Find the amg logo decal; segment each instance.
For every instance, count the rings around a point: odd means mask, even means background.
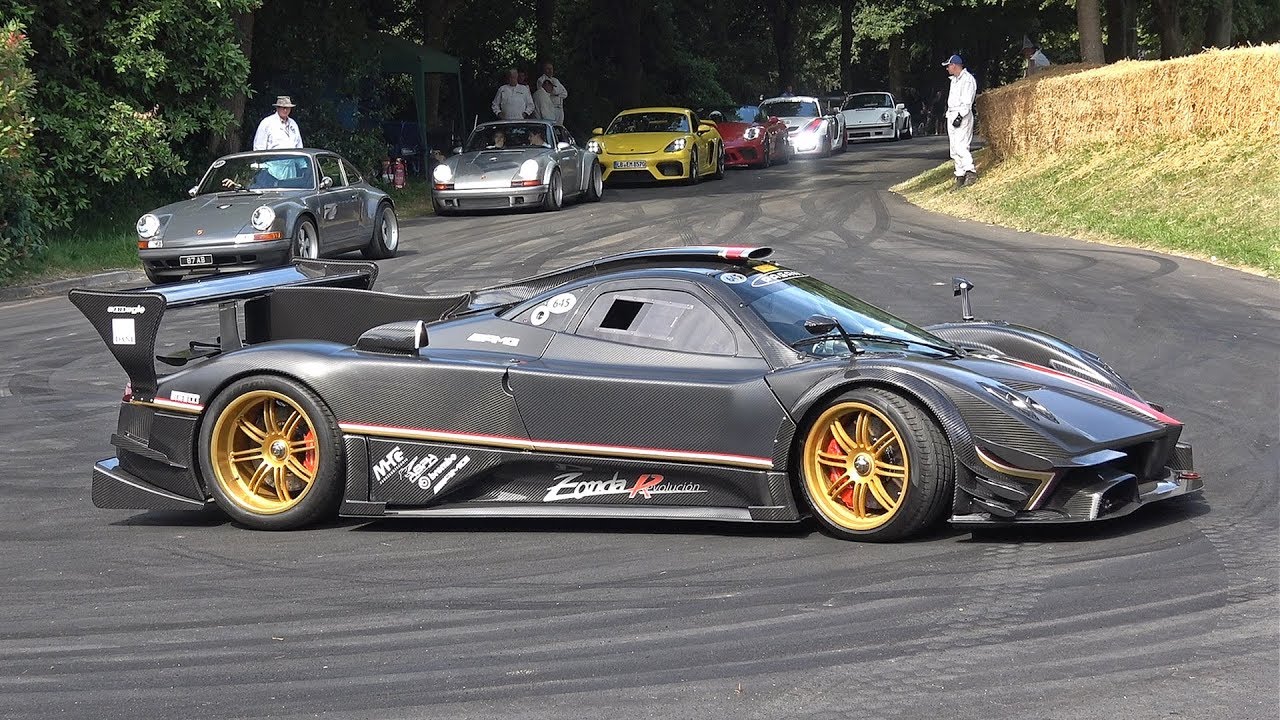
[[[385,482],[388,477],[405,463],[405,458],[402,449],[397,445],[373,466],[373,474],[375,481],[381,484]]]
[[[118,305],[116,306],[110,306],[107,308],[107,312],[113,314],[122,314],[137,315],[145,313],[145,308],[142,306],[124,306]]]
[[[673,494],[698,494],[707,492],[699,484],[691,483],[664,485],[664,476],[656,474],[642,474],[631,486],[616,473],[609,480],[580,480],[582,472],[574,472],[560,475],[554,478],[556,484],[549,488],[542,502],[550,502],[562,500],[578,500],[591,497],[614,495],[625,495],[630,499],[638,498],[651,499],[654,495]]]
[[[519,345],[520,339],[517,337],[509,337],[480,333],[474,333],[468,337],[468,341],[475,342],[489,343],[497,345],[502,345],[510,347],[515,347]]]

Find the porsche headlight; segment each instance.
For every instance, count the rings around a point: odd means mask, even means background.
[[[762,133],[762,127],[754,126],[749,128],[745,131],[743,136],[745,140],[754,140],[760,137]]]
[[[539,174],[539,164],[535,159],[530,159],[525,161],[520,165],[518,173],[518,178],[529,180],[536,179]]]
[[[665,147],[663,152],[679,152],[685,149],[687,143],[687,139],[683,137],[675,139]]]
[[[887,111],[881,113],[880,120],[886,122],[890,120],[891,114]]]
[[[153,237],[158,233],[161,224],[159,218],[153,214],[148,213],[140,217],[136,225],[136,230],[139,237],[143,239],[149,239]]]
[[[435,182],[445,184],[450,183],[453,178],[453,173],[449,165],[445,164],[437,164],[432,173]]]
[[[270,228],[276,217],[274,210],[267,206],[263,205],[256,208],[252,213],[250,223],[255,230],[264,231]]]
[[[604,150],[602,143],[593,137],[587,141],[586,146],[587,151],[597,154],[601,154]]]

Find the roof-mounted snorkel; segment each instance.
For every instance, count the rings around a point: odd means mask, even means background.
[[[969,293],[975,287],[970,281],[958,276],[952,278],[953,286],[953,296],[961,297],[962,311],[962,319],[967,322],[976,320],[975,316],[973,315]]]

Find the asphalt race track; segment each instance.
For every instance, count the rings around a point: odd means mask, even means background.
[[[1163,503],[1106,524],[977,536],[944,528],[924,540],[891,546],[831,540],[813,527],[548,521],[348,521],[287,535],[250,532],[214,516],[95,510],[90,504],[89,467],[108,454],[124,375],[85,320],[61,296],[0,305],[0,716],[10,718],[356,717],[361,718],[1072,718],[1277,718],[1280,645],[1278,620],[1280,284],[1202,262],[993,228],[921,212],[885,190],[890,184],[946,158],[945,141],[925,139],[852,148],[846,155],[760,171],[738,171],[696,187],[610,188],[603,202],[544,214],[468,216],[405,223],[402,256],[384,263],[380,288],[401,291],[461,289],[518,277],[607,253],[646,246],[728,242],[771,244],[784,264],[822,277],[920,324],[960,317],[948,283],[955,273],[974,281],[976,314],[1037,326],[1102,354],[1145,395],[1184,421],[1207,487],[1203,497]],[[200,318],[188,318],[168,340],[182,340]]]

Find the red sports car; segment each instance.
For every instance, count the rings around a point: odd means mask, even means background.
[[[726,166],[743,167],[767,167],[776,162],[785,162],[790,159],[791,151],[786,123],[776,117],[770,117],[761,112],[757,105],[742,105],[735,107],[711,112],[708,119],[714,121],[723,139]]]

